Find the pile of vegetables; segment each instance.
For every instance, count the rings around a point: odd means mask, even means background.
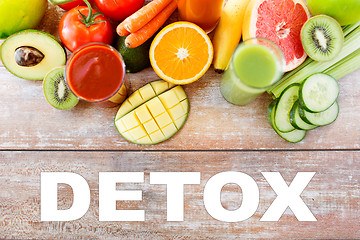
[[[175,10],[177,6],[176,1],[172,0],[155,0],[141,8],[144,1],[134,0],[132,5],[120,7],[118,6],[118,11],[114,10],[111,1],[100,0],[94,1],[102,13],[94,11],[87,0],[82,0],[88,7],[79,6],[71,9],[63,16],[60,22],[59,31],[61,40],[70,51],[73,51],[84,44],[92,42],[99,42],[111,44],[113,39],[112,35],[113,31],[111,22],[105,17],[108,17],[113,20],[123,20],[116,29],[119,36],[126,36],[125,43],[126,47],[131,48],[135,48],[143,44],[153,36],[165,22]],[[123,9],[126,9],[127,13],[125,15]],[[135,8],[134,5],[139,6]]]
[[[117,26],[117,32],[119,36],[127,36],[125,40],[125,45],[129,48],[134,48],[140,46],[153,36],[165,22],[175,10],[177,6],[176,1],[170,0],[155,0],[146,5],[141,9],[132,15],[127,18]]]

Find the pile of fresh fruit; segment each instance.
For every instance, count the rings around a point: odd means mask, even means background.
[[[135,73],[150,66],[162,80],[149,83],[136,91],[126,100],[126,87],[122,88],[109,100],[118,104],[122,103],[115,118],[115,125],[120,134],[129,141],[138,144],[154,144],[164,141],[174,135],[185,123],[189,110],[189,100],[181,85],[189,84],[201,78],[213,64],[216,72],[223,73],[227,68],[234,52],[241,40],[261,37],[272,41],[280,48],[285,60],[284,70],[286,74],[267,91],[275,98],[269,107],[269,121],[277,133],[289,142],[298,142],[304,138],[306,131],[329,124],[336,120],[339,110],[337,99],[339,92],[338,79],[360,68],[360,2],[356,0],[309,0],[305,3],[301,0],[226,0],[212,41],[203,29],[194,23],[179,21],[165,26],[167,20],[177,8],[177,0],[154,0],[144,5],[144,0],[48,0],[51,4],[56,5],[67,11],[60,20],[59,31],[60,41],[50,34],[32,29],[39,24],[47,8],[47,0],[22,1],[18,0],[0,1],[0,39],[5,39],[0,48],[0,59],[8,71],[21,78],[32,80],[44,80],[43,86],[46,99],[55,108],[65,110],[74,107],[79,100],[69,88],[66,79],[65,68],[67,57],[64,47],[72,52],[87,44],[97,42],[113,46],[121,54],[126,66],[127,73]],[[86,66],[82,71],[87,71]]]

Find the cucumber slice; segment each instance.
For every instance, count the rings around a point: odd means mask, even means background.
[[[285,89],[281,95],[275,109],[275,124],[277,129],[282,132],[290,132],[296,129],[295,128],[291,123],[290,120],[290,112],[294,104],[298,99],[299,98],[299,94],[300,84],[294,83],[296,84],[292,84]]]
[[[332,123],[336,120],[339,113],[339,106],[337,102],[335,102],[331,107],[326,110],[322,112],[316,113],[311,113],[300,107],[299,110],[299,114],[302,119],[307,123],[319,126],[323,126],[328,125]]]
[[[303,83],[300,90],[300,103],[303,108],[309,112],[320,112],[324,111],[332,106],[336,100],[339,94],[339,86],[337,80],[331,76],[323,73],[316,73],[307,78]]]
[[[296,143],[301,141],[305,138],[306,134],[307,131],[303,130],[293,129],[295,130],[285,133],[278,130],[275,124],[275,119],[276,107],[277,103],[278,102],[274,101],[269,105],[268,110],[268,118],[270,123],[272,127],[279,136],[287,141],[291,143]]]
[[[306,123],[306,122],[302,120],[299,114],[299,101],[296,101],[294,104],[292,109],[290,113],[290,121],[293,126],[297,129],[304,130],[311,130],[317,128],[318,126]]]

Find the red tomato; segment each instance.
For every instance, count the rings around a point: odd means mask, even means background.
[[[58,5],[61,8],[67,11],[68,11],[75,7],[80,6],[86,6],[86,5],[83,0],[76,0],[66,3]],[[92,0],[87,0],[91,3],[94,1]]]
[[[144,3],[144,0],[95,0],[95,4],[104,15],[113,20],[118,21],[122,21],[126,18],[131,15],[142,7]]]
[[[87,20],[84,17],[87,17],[89,15],[89,8],[81,6],[80,7],[76,7],[64,14],[60,22],[59,28],[59,32],[60,38],[64,45],[72,52],[79,47],[85,44],[93,42],[99,42],[108,44],[112,44],[113,34],[113,30],[111,25],[108,19],[101,15],[96,16],[92,21],[89,21],[85,24]],[[90,14],[97,13],[93,10],[90,10]],[[79,12],[85,16],[83,17],[81,16]],[[98,21],[104,21],[102,22],[96,22]],[[88,20],[92,20],[90,18]]]

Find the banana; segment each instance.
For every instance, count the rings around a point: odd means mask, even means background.
[[[220,18],[219,23],[215,31],[213,40],[214,54],[214,59],[213,63],[214,65],[215,71],[220,73],[224,71],[227,67],[234,51],[239,43],[241,38],[242,32],[243,19],[245,14],[246,8],[250,0],[228,0],[224,8]]]

